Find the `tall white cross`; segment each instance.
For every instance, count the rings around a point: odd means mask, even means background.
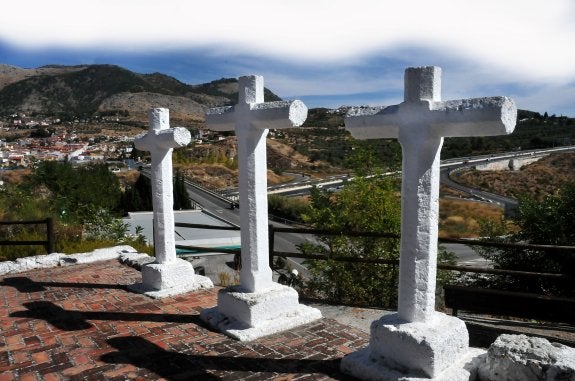
[[[155,263],[163,264],[176,261],[174,216],[173,211],[173,183],[172,154],[173,148],[186,146],[191,140],[191,133],[183,127],[169,128],[169,109],[158,108],[149,110],[149,130],[147,134],[134,140],[135,148],[151,152],[151,172],[154,232],[154,243],[156,259]]]
[[[402,169],[402,213],[398,313],[399,317],[409,322],[429,321],[435,309],[435,303],[439,194],[439,177],[440,151],[445,137],[493,136],[511,133],[515,127],[517,110],[512,98],[496,97],[441,101],[441,69],[437,67],[406,68],[404,102],[394,106],[371,108],[355,108],[349,111],[345,120],[346,127],[356,139],[398,138],[403,150]]]
[[[219,131],[236,130],[238,149],[240,206],[242,257],[242,268],[240,274],[241,287],[249,293],[267,289],[272,283],[272,273],[269,262],[268,249],[267,167],[266,150],[266,139],[269,129],[276,129],[296,127],[302,125],[307,116],[307,107],[299,100],[292,101],[264,102],[264,85],[262,76],[245,76],[239,78],[239,100],[237,105],[210,109],[206,115],[206,124],[208,128]]]

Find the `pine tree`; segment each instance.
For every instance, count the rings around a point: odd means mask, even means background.
[[[192,209],[192,205],[191,200],[185,186],[185,182],[184,175],[178,170],[174,178],[174,185],[173,189],[174,203],[173,209],[175,210]]]

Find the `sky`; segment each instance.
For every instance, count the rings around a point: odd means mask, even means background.
[[[431,1],[345,0],[164,0],[160,1],[142,0],[20,0],[4,3],[0,15],[0,63],[29,68],[52,64],[72,65],[85,64],[115,64],[139,73],[161,72],[190,84],[204,83],[220,78],[256,74],[264,76],[265,85],[284,99],[302,99],[308,107],[338,107],[342,105],[392,105],[403,101],[403,75],[405,68],[434,65],[442,68],[442,100],[503,95],[513,97],[519,108],[538,112],[575,117],[575,0],[437,0]]]

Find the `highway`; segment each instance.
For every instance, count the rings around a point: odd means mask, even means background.
[[[472,166],[490,161],[507,160],[514,158],[538,156],[556,152],[575,151],[575,147],[560,147],[551,149],[531,151],[522,151],[445,160],[441,162],[440,182],[452,188],[467,193],[474,198],[482,201],[494,203],[503,206],[507,210],[511,210],[517,207],[517,200],[490,193],[477,189],[467,187],[452,180],[448,174],[463,167]],[[191,198],[205,211],[235,226],[241,226],[240,212],[238,208],[232,209],[228,198],[237,199],[237,191],[231,190],[221,194],[217,194],[186,181],[186,186]],[[290,196],[309,194],[309,190],[314,186],[337,191],[353,178],[348,175],[333,176],[323,179],[312,179],[303,175],[295,174],[294,179],[288,183],[268,187],[268,194],[279,194]],[[313,236],[299,234],[275,233],[274,251],[298,252],[297,245],[306,242],[314,242]],[[460,264],[468,264],[481,265],[477,262],[482,260],[473,250],[465,245],[444,245],[448,250],[453,251],[458,255]],[[305,273],[305,269],[298,263],[292,261],[292,265]],[[141,172],[147,176],[151,175],[147,169]],[[287,226],[274,222],[269,222],[275,226]]]
[[[186,180],[186,187],[190,196],[196,203],[200,205],[203,210],[235,226],[241,226],[240,212],[239,208],[231,209],[229,202],[222,199],[222,196],[209,193],[199,188]],[[297,245],[308,242],[315,242],[314,237],[310,235],[286,233],[275,233],[274,244],[274,251],[291,252],[299,252]],[[290,261],[291,265],[303,274],[308,271],[301,265],[301,261]],[[288,227],[290,226],[269,220],[270,224],[277,227]]]

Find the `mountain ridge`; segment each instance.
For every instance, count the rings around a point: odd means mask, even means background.
[[[194,85],[184,83],[173,77],[160,73],[140,74],[118,66],[106,64],[66,66],[62,65],[48,65],[37,68],[27,69],[0,63],[0,115],[7,115],[16,113],[39,114],[66,118],[83,117],[121,112],[132,119],[141,120],[146,118],[147,110],[151,107],[163,107],[170,108],[175,118],[184,121],[202,121],[206,108],[235,104],[237,100],[237,78],[223,78],[206,83]],[[281,100],[278,96],[265,88],[266,101]]]

